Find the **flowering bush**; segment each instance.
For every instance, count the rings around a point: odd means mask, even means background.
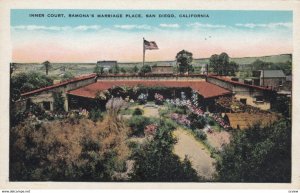
[[[147,102],[148,94],[141,93],[138,97],[138,102],[141,104],[145,104]]]
[[[226,128],[230,128],[230,125],[229,125],[219,116],[215,114],[213,114],[212,117],[219,125],[226,129]]]
[[[189,127],[191,123],[190,119],[189,121],[186,115],[176,114],[178,113],[172,113],[171,115],[171,119],[177,122],[178,123]]]
[[[208,137],[207,136],[204,131],[200,130],[201,129],[196,129],[194,132],[197,138],[202,139],[200,140],[204,140]]]
[[[156,132],[158,127],[156,124],[149,124],[151,125],[147,125],[144,129],[144,134],[147,136],[151,135],[155,135]]]
[[[192,113],[202,118],[204,117],[204,112],[201,108],[196,105],[197,104],[198,97],[194,96],[194,98],[192,95],[192,101],[190,100],[180,100],[179,98],[173,99],[166,99],[166,102],[169,104],[174,105],[180,107],[185,107]],[[188,120],[186,116],[185,117],[181,117],[184,115],[178,115],[180,114],[173,113],[171,116],[172,119],[176,121],[176,122],[190,127],[192,120]],[[226,129],[226,128],[230,128],[230,125],[223,120],[223,118],[215,114],[214,114],[210,117],[214,120],[222,127]],[[189,122],[189,124],[186,123]],[[177,118],[175,117],[178,116]],[[179,120],[176,119],[181,119]],[[184,120],[186,119],[187,121]]]
[[[163,103],[164,97],[161,95],[157,93],[156,92],[154,96],[155,100],[155,102],[158,106],[159,105]]]

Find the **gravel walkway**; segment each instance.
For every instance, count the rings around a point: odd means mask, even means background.
[[[184,156],[187,155],[192,164],[192,167],[197,171],[198,175],[203,177],[208,180],[212,178],[214,173],[215,173],[215,168],[213,164],[215,161],[214,159],[210,157],[210,153],[209,152],[202,143],[198,141],[187,131],[181,128],[177,128],[173,133],[174,135],[178,140],[174,147],[174,153],[178,155],[182,160],[186,157]]]

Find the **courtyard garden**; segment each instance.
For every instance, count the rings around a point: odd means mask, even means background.
[[[151,182],[183,182],[236,181],[240,178],[241,170],[231,163],[240,162],[250,175],[244,178],[250,181],[257,178],[252,177],[263,168],[259,166],[253,173],[248,167],[247,160],[234,159],[244,154],[238,147],[242,146],[247,154],[247,158],[256,163],[258,156],[268,159],[269,153],[277,159],[278,153],[272,151],[272,146],[281,153],[285,154],[288,161],[289,151],[285,148],[289,140],[289,125],[285,122],[281,122],[274,126],[274,134],[271,126],[264,128],[257,126],[245,131],[233,130],[220,111],[219,113],[205,111],[205,105],[198,94],[189,89],[169,88],[122,88],[118,87],[102,93],[106,101],[96,101],[93,109],[80,108],[66,112],[58,108],[53,112],[45,111],[35,104],[29,104],[30,108],[22,113],[11,115],[12,122],[10,134],[10,179],[14,181],[22,180],[29,181],[118,181]],[[224,107],[232,107],[227,99],[221,99],[216,101]],[[264,155],[259,154],[256,147],[264,146],[266,151]],[[56,98],[57,105],[64,99],[59,94]],[[284,167],[281,172],[289,174]],[[267,177],[260,180],[272,179]],[[227,172],[232,173],[230,177]],[[105,109],[101,105],[105,104]]]
[[[159,132],[161,125],[167,124],[172,129],[171,133],[176,141],[173,145],[172,152],[179,157],[181,161],[187,159],[191,161],[191,166],[203,180],[212,180],[216,174],[215,163],[219,156],[218,155],[224,146],[230,142],[230,127],[223,119],[220,115],[211,113],[206,113],[199,107],[198,100],[196,93],[192,93],[190,100],[183,91],[180,93],[180,97],[175,99],[170,99],[166,98],[161,94],[157,92],[153,93],[152,99],[146,91],[145,93],[140,93],[135,101],[132,99],[128,99],[128,104],[121,110],[121,114],[127,122],[132,131],[128,140],[134,146],[142,146],[146,143],[151,143],[154,137]]]

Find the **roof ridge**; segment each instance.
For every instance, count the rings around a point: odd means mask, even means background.
[[[25,96],[37,93],[51,89],[59,87],[70,83],[78,81],[83,80],[94,77],[98,76],[97,75],[96,73],[92,73],[92,74],[81,76],[74,77],[73,79],[68,80],[64,81],[48,86],[37,89],[24,93],[21,94],[21,96]]]

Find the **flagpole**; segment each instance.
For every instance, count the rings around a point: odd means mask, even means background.
[[[143,36],[143,65],[144,67],[145,57],[145,47],[144,40],[145,40]]]

